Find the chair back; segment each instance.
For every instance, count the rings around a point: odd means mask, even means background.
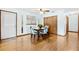
[[[34,30],[32,26],[30,26],[31,35],[32,34],[36,34],[37,31]]]
[[[44,32],[44,33],[48,33],[48,27],[45,27]]]

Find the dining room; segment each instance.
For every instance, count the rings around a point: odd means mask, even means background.
[[[18,51],[23,50],[21,51],[26,50],[24,51],[31,50],[39,51],[42,50],[47,51],[47,50],[51,51],[52,50],[57,51],[62,50],[60,51],[65,50],[77,50],[79,49],[78,46],[78,33],[68,32],[67,31],[67,18],[65,17],[69,16],[71,21],[79,18],[75,17],[78,16],[78,9],[70,8],[65,9],[61,8],[54,9],[50,8],[49,9],[47,8],[41,8],[43,9],[37,8],[38,9],[32,8],[10,8],[12,9],[8,8],[2,8],[0,11],[0,21],[1,23],[0,28],[1,26],[0,30],[1,34],[0,32],[0,50],[11,50]],[[72,17],[74,16],[70,16],[68,15],[73,15],[76,14],[76,16]],[[79,24],[75,23],[76,26]],[[74,44],[71,43],[75,42],[74,43]],[[73,22],[75,22],[74,20]],[[74,28],[75,30],[75,27]],[[74,45],[76,46],[73,46]]]

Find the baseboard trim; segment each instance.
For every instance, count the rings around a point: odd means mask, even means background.
[[[16,36],[19,37],[27,35],[30,35],[30,33],[27,34],[19,35]]]
[[[77,33],[79,32],[71,31],[67,31],[70,32]]]
[[[30,33],[28,34],[18,35],[14,37],[7,38],[3,39],[0,39],[1,40],[9,39],[18,37],[28,35],[30,35]]]
[[[15,37],[17,36],[13,37],[2,39],[1,40],[9,39],[13,38],[17,38]]]

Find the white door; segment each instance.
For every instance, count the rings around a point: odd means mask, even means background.
[[[16,36],[16,14],[8,12],[1,11],[1,39],[4,39],[14,37]]]
[[[78,15],[73,15],[69,16],[69,31],[76,32],[78,32]]]

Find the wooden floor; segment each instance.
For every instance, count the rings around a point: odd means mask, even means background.
[[[79,44],[78,33],[75,33],[69,32],[67,36],[62,37],[62,36],[55,35],[53,34],[49,35],[49,37],[42,39],[44,38],[40,38],[40,39],[38,42],[36,39],[32,39],[31,41],[30,35],[23,36],[15,38],[7,39],[0,41],[0,51],[78,51],[79,49]]]

